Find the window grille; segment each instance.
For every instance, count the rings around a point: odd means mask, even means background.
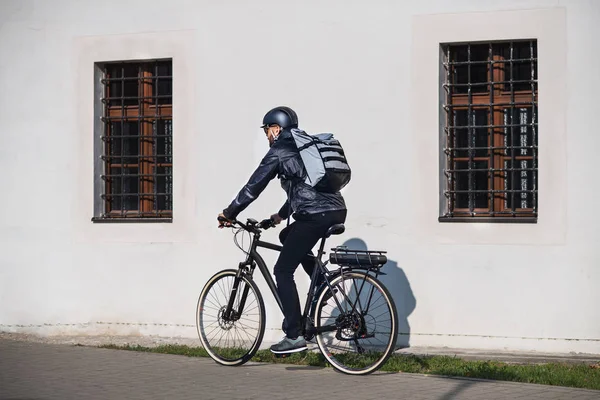
[[[173,160],[172,137],[173,133],[172,116],[172,63],[169,59],[156,61],[107,63],[101,66],[101,86],[102,124],[100,157],[102,166],[100,173],[102,211],[94,220],[153,220],[170,221],[172,217],[173,202],[172,197],[173,189],[172,176]]]
[[[440,221],[537,221],[538,181],[538,110],[537,43],[534,39],[522,41],[452,44],[442,46],[443,55],[442,70],[443,76],[442,93],[442,156],[443,160],[442,183],[442,196]]]

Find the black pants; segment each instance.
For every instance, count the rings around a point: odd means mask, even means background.
[[[281,299],[286,323],[286,337],[295,338],[301,334],[301,313],[299,299],[294,278],[294,273],[301,262],[304,269],[311,277],[314,267],[314,260],[307,258],[315,244],[323,237],[329,228],[333,225],[345,222],[347,211],[343,210],[300,216],[280,233],[280,238],[283,248],[275,265],[274,270],[279,295]]]

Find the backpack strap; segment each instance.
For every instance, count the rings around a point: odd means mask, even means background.
[[[291,225],[290,224],[291,210],[292,212],[291,206],[290,195],[292,184],[290,183],[287,195],[288,197],[288,211],[287,226]]]

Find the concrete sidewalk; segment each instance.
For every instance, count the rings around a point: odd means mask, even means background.
[[[102,349],[81,346],[49,344],[2,339],[0,343],[0,399],[62,399],[293,399],[297,400],[329,398],[360,399],[517,399],[600,399],[600,391],[594,391],[550,386],[439,377],[410,374],[379,372],[368,376],[356,377],[340,374],[329,368],[250,363],[241,367],[223,367],[206,358],[202,358]]]

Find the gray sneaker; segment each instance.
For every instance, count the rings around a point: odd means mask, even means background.
[[[299,336],[295,339],[291,339],[286,337],[278,343],[270,347],[270,351],[276,354],[289,354],[303,351],[307,350],[306,342],[303,336]]]

